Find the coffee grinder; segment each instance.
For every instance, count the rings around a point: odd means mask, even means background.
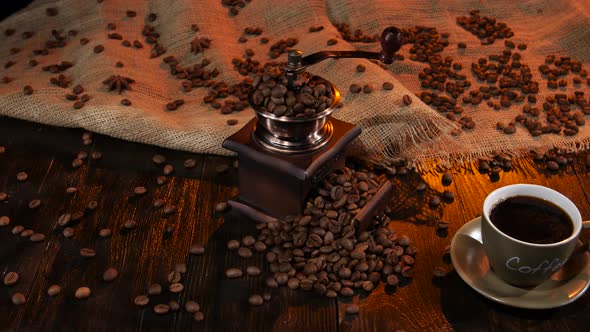
[[[353,124],[330,117],[340,100],[340,93],[333,84],[329,83],[334,95],[333,102],[330,106],[310,117],[295,117],[277,116],[264,109],[255,106],[250,95],[250,104],[257,115],[237,132],[226,139],[222,146],[238,154],[238,197],[229,201],[231,207],[257,221],[264,221],[302,213],[309,193],[321,180],[333,170],[344,166],[345,148],[361,133],[361,129]],[[281,68],[287,78],[289,89],[297,89],[300,83],[298,79],[307,67],[329,58],[356,58],[375,59],[390,65],[394,60],[395,54],[403,44],[403,37],[401,31],[394,27],[388,27],[382,33],[380,43],[382,48],[381,52],[353,51],[322,51],[303,57],[300,50],[289,50],[287,63],[282,64]],[[373,197],[356,216],[354,220],[358,229],[365,229],[381,211],[391,196],[394,187],[386,180]]]

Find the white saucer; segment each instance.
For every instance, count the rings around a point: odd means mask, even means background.
[[[558,271],[548,280],[537,286],[530,288],[521,288],[508,284],[498,277],[490,267],[487,256],[482,244],[481,235],[481,218],[477,217],[461,227],[452,239],[451,246],[451,258],[455,269],[461,278],[470,286],[482,295],[490,299],[503,304],[515,307],[531,309],[545,309],[559,307],[574,301],[584,294],[590,284],[590,254],[587,252],[574,255],[563,268]]]

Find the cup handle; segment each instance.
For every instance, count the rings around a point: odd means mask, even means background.
[[[576,247],[573,252],[572,256],[590,251],[590,245],[584,234],[580,234],[579,239],[581,241],[582,245]],[[590,220],[587,220],[582,222],[582,229],[590,229]]]
[[[582,224],[582,229],[590,229],[590,220],[585,220],[587,221],[583,221]]]

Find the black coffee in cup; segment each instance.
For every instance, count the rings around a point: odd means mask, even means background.
[[[571,236],[573,232],[573,222],[565,211],[560,207],[549,201],[530,196],[512,196],[498,203],[492,210],[490,214],[490,220],[501,232],[513,238],[526,242],[540,244],[547,244],[559,242]]]

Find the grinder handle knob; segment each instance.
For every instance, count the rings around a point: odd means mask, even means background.
[[[386,64],[390,64],[394,61],[395,53],[401,48],[404,43],[403,35],[401,30],[395,27],[391,26],[383,30],[380,41],[382,49],[380,56],[380,61]]]

